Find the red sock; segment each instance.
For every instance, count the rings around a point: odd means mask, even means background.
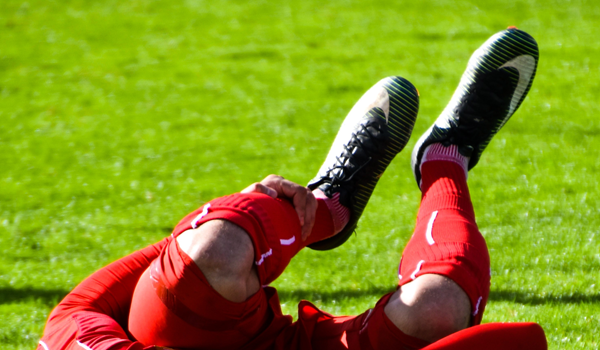
[[[460,154],[456,145],[444,146],[440,143],[436,143],[427,147],[422,157],[421,166],[425,163],[429,161],[448,161],[453,162],[459,165],[463,169],[465,174],[465,178],[469,177],[468,176],[468,168],[469,158],[464,156]]]
[[[429,218],[432,212],[447,209],[457,210],[468,216],[469,220],[476,221],[468,187],[466,175],[463,168],[455,162],[449,161],[436,161],[422,162],[421,169],[422,178],[421,182],[422,198],[417,220],[420,221]]]
[[[333,222],[334,234],[339,233],[346,225],[350,219],[350,209],[344,206],[339,202],[339,198],[340,194],[336,193],[330,198],[325,195],[320,189],[315,189],[313,193],[317,199],[321,199],[326,205],[330,212]]]
[[[331,202],[331,199],[327,198],[327,200],[317,197],[318,206],[314,225],[310,235],[304,243],[303,241],[303,247],[307,246],[313,243],[323,240],[332,236],[339,232],[335,228],[336,226],[333,213],[330,207],[331,203],[328,204],[328,201]]]
[[[478,350],[482,349],[491,350],[545,350],[548,348],[546,338],[543,329],[537,323],[489,323],[476,326],[457,332],[434,343],[422,349],[425,350]]]

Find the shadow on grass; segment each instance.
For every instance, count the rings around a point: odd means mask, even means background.
[[[489,299],[495,301],[508,301],[523,304],[532,305],[555,304],[575,304],[596,303],[600,303],[600,294],[590,294],[576,293],[561,295],[551,295],[542,296],[531,293],[516,291],[502,290],[500,291],[491,291]]]
[[[68,290],[54,289],[41,289],[28,287],[26,288],[22,288],[0,287],[0,304],[5,304],[36,301],[49,306],[54,306],[70,292]]]
[[[367,288],[347,290],[339,290],[327,291],[300,289],[296,290],[282,289],[278,289],[278,293],[281,300],[294,299],[303,299],[311,301],[318,301],[327,302],[331,301],[369,297],[378,298],[386,294],[394,291],[394,287],[371,286]],[[558,304],[575,304],[600,303],[600,294],[588,294],[576,293],[565,295],[553,295],[541,296],[525,292],[505,290],[499,291],[490,291],[489,301],[505,301],[529,305]],[[54,289],[20,288],[0,287],[0,304],[8,304],[13,303],[37,301],[49,306],[54,306],[68,294],[69,290]]]
[[[300,289],[296,290],[282,289],[278,288],[277,290],[281,300],[292,299],[304,299],[310,301],[320,301],[327,302],[337,300],[351,299],[367,297],[373,297],[378,298],[395,290],[394,286],[389,287],[371,286],[366,288],[347,290],[341,290],[325,291]]]
[[[575,304],[600,303],[600,294],[589,294],[577,293],[562,295],[550,295],[542,296],[531,293],[517,291],[503,290],[501,291],[491,291],[489,299],[492,301],[507,301],[522,304],[532,305],[555,304]],[[368,288],[352,290],[341,290],[325,291],[301,289],[297,290],[283,289],[278,289],[278,293],[281,300],[294,299],[303,299],[311,301],[318,300],[324,302],[339,300],[369,297],[378,298],[390,292],[394,291],[394,287],[372,286]]]

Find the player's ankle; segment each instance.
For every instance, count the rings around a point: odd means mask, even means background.
[[[458,150],[458,146],[454,145],[445,146],[440,143],[434,143],[427,147],[424,152],[421,163],[421,168],[424,163],[434,161],[441,161],[452,162],[458,165],[462,168],[465,173],[466,178],[468,174],[468,165],[470,158],[460,154]]]
[[[350,214],[350,209],[342,205],[339,201],[340,193],[334,193],[331,198],[327,197],[324,192],[319,189],[315,189],[313,193],[317,199],[323,200],[327,206],[332,217],[334,230],[334,234],[340,233],[349,221],[351,213]]]

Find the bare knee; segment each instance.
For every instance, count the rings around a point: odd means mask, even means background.
[[[467,295],[458,284],[445,276],[429,274],[419,277],[413,281],[402,286],[392,297],[385,308],[386,314],[395,325],[406,334],[421,339],[433,342],[469,326],[471,307],[470,301]]]
[[[233,223],[223,220],[213,220],[205,223],[196,229],[186,231],[177,237],[178,246],[196,263],[213,288],[229,301],[242,302],[259,290],[260,285],[254,264],[254,249],[251,239],[243,229]]]

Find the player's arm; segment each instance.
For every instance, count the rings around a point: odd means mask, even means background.
[[[39,343],[38,350],[62,350],[69,349],[75,341],[84,348],[91,348],[95,350],[133,350],[154,349],[154,347],[144,347],[141,343],[131,341],[121,326],[127,324],[129,310],[134,289],[140,276],[158,255],[170,238],[166,238],[162,241],[120,259],[97,271],[83,281],[59,303],[50,315],[44,331],[44,335]]]
[[[73,316],[78,328],[78,330],[76,342],[84,348],[98,350],[169,350],[170,348],[155,346],[145,346],[141,343],[136,341],[131,341],[120,325],[112,318],[105,314],[94,312],[81,312]]]

